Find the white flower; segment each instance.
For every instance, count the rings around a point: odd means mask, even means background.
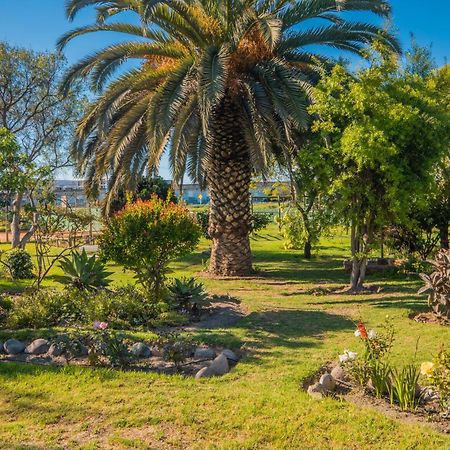
[[[370,330],[368,333],[368,338],[371,339],[371,340],[376,338],[377,336],[377,332],[374,330]]]
[[[353,360],[355,360],[357,356],[357,354],[356,352],[352,352],[346,349],[342,355],[339,355],[339,360],[341,363]]]
[[[356,338],[357,337],[361,337],[361,332],[357,329],[354,334]]]

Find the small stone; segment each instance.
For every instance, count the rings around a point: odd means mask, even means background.
[[[326,390],[324,386],[320,383],[318,382],[314,384],[309,386],[307,392],[311,397],[319,399],[324,397],[326,394]]]
[[[134,344],[133,344],[130,350],[133,355],[139,358],[148,358],[152,356],[152,352],[150,348],[145,344],[142,342],[138,342]]]
[[[319,382],[326,390],[331,392],[334,391],[334,390],[336,386],[336,382],[334,378],[328,373],[326,373],[322,375],[319,381]]]
[[[206,378],[212,377],[216,375],[213,371],[211,371],[209,367],[203,367],[196,373],[195,378],[195,379]]]
[[[331,376],[336,380],[344,381],[345,382],[349,380],[349,377],[345,370],[344,370],[342,366],[338,365],[334,367],[331,372]]]
[[[216,357],[208,368],[209,369],[216,375],[220,376],[225,374],[229,372],[230,368],[226,356],[222,354],[221,354],[217,357]]]
[[[47,353],[49,349],[50,345],[50,344],[47,340],[43,339],[40,338],[35,340],[28,345],[25,350],[25,353],[35,355],[39,355]]]
[[[238,362],[239,358],[237,356],[232,350],[228,349],[225,349],[220,353],[226,356],[225,357],[229,360],[233,361],[234,362]]]
[[[153,346],[155,347],[151,347],[151,349],[150,349],[153,356],[160,357],[164,356],[163,355],[163,350],[159,347]]]
[[[194,357],[196,359],[213,359],[216,357],[216,353],[213,349],[206,347],[199,347],[195,350]]]
[[[49,356],[54,357],[58,357],[62,355],[63,354],[63,350],[60,345],[56,344],[57,343],[52,343],[49,348],[48,353]]]
[[[15,355],[16,354],[23,353],[26,347],[24,343],[15,339],[8,339],[4,344],[4,349],[7,354],[11,354]]]

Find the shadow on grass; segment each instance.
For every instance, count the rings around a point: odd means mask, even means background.
[[[203,330],[195,336],[210,344],[221,345],[227,345],[234,348],[243,347],[251,349],[248,361],[256,362],[259,360],[258,364],[263,364],[263,355],[274,355],[285,349],[295,350],[303,348],[312,348],[321,346],[326,333],[335,332],[354,329],[354,323],[343,316],[322,311],[300,310],[294,309],[290,310],[278,310],[252,313],[230,330]]]
[[[312,306],[336,306],[359,305],[363,305],[378,308],[383,308],[406,309],[412,312],[419,312],[428,311],[427,303],[424,298],[415,298],[408,296],[402,297],[393,295],[393,296],[374,297],[372,296],[359,296],[356,298],[347,298],[340,300],[333,299],[328,300],[321,298],[321,300],[316,302],[308,302],[307,305]]]

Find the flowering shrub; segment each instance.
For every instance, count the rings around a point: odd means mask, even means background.
[[[446,350],[442,349],[434,358],[433,362],[424,362],[421,366],[421,374],[429,379],[432,385],[438,389],[441,407],[450,407],[450,350]]]
[[[89,361],[93,364],[97,365],[101,364],[106,360],[111,367],[118,367],[122,368],[128,366],[132,360],[132,355],[124,341],[123,337],[115,332],[108,329],[108,324],[105,322],[99,322],[95,321],[93,325],[94,331],[88,334],[86,337],[87,346],[89,351]]]
[[[201,230],[196,221],[184,205],[171,203],[155,197],[145,202],[140,201],[128,205],[108,221],[104,232],[100,239],[100,248],[103,257],[114,261],[135,272],[137,278],[151,298],[156,302],[160,301],[163,296],[164,282],[169,262],[194,250],[201,236]]]

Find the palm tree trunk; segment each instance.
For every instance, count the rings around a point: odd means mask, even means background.
[[[206,174],[210,197],[210,210],[209,233],[212,239],[212,249],[209,269],[212,274],[223,276],[243,276],[252,272],[252,261],[249,238],[251,213],[250,208],[250,198],[251,166],[249,154],[243,134],[239,127],[239,111],[231,99],[227,98],[212,111],[211,124],[209,130],[206,164]]]

